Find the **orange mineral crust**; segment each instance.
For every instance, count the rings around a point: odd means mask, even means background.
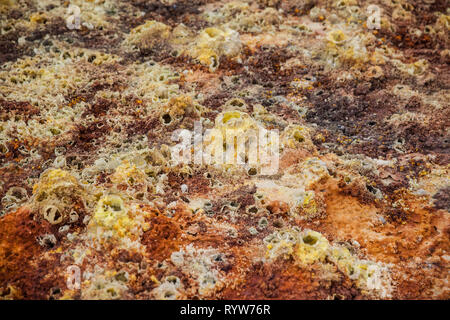
[[[450,8],[445,0],[410,1],[404,0],[344,0],[144,1],[138,0],[66,1],[0,0],[0,299],[449,299],[450,202],[449,195]],[[216,157],[222,150],[237,162],[224,162]],[[272,160],[266,149],[276,156],[276,166],[267,171]]]

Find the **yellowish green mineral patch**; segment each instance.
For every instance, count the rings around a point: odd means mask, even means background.
[[[97,225],[104,227],[108,229],[113,229],[117,232],[119,236],[122,236],[132,227],[133,223],[128,216],[128,212],[125,206],[124,202],[120,196],[116,195],[107,195],[99,200],[93,217]]]

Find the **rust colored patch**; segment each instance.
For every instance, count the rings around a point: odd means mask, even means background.
[[[28,299],[48,299],[52,287],[63,286],[63,272],[58,273],[59,258],[57,255],[49,260],[43,260],[37,259],[41,254],[49,250],[40,246],[37,241],[37,237],[43,234],[50,233],[52,229],[44,222],[39,222],[33,219],[33,214],[27,207],[23,207],[18,210],[0,218],[0,286],[4,291],[8,286],[12,286],[18,290],[23,298]]]
[[[360,291],[354,287],[348,278],[337,281],[324,281],[314,276],[318,271],[313,268],[309,269],[300,268],[288,261],[279,261],[272,264],[253,264],[243,280],[237,282],[233,288],[226,288],[221,294],[222,299],[290,299],[299,300],[322,299],[332,298],[335,299],[358,299],[362,298]]]

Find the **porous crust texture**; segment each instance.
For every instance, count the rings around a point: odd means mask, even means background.
[[[0,0],[0,299],[449,299],[449,218],[450,10],[446,0],[409,1],[405,0],[255,0],[233,1],[187,0],[73,0]],[[194,130],[194,122],[202,122],[203,128],[223,130],[236,121],[242,124],[233,130],[241,135],[256,127],[279,131],[279,171],[274,175],[258,175],[260,169],[239,165],[175,164],[170,150],[177,142],[171,136],[178,129]],[[78,14],[69,4],[79,7],[79,25],[69,29]]]

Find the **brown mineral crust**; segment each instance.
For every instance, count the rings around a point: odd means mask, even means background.
[[[120,74],[123,68],[119,63],[106,63],[97,67],[102,69],[100,77],[97,73],[97,70],[90,64],[98,57],[94,54],[91,54],[86,62],[77,67],[89,74],[93,81],[89,85],[82,87],[78,87],[70,92],[65,98],[70,101],[66,107],[70,107],[81,101],[89,104],[89,106],[85,112],[83,112],[83,116],[90,114],[96,114],[96,112],[102,111],[107,112],[109,108],[105,109],[108,99],[100,98],[94,99],[99,91],[110,89],[110,90],[118,92],[125,89],[127,86]]]
[[[256,188],[254,187],[244,186],[246,187],[241,187],[227,195],[226,197],[232,201],[234,201],[240,205],[240,208],[244,209],[255,204],[254,193],[256,192]]]
[[[284,215],[288,214],[289,210],[289,206],[285,202],[281,202],[281,201],[276,200],[271,202],[270,202],[266,207],[272,215]]]
[[[334,193],[329,185],[327,189],[327,216],[318,228],[322,232],[334,238],[356,240],[369,256],[384,262],[406,264],[418,258],[425,258],[440,254],[450,248],[448,242],[449,228],[445,224],[445,212],[434,212],[428,208],[422,208],[412,196],[408,203],[410,210],[403,221],[399,223],[395,222],[384,224],[379,219],[379,210],[375,207],[361,204],[355,198]],[[403,282],[398,284],[398,297],[407,292],[410,298],[419,298],[427,295],[421,291],[421,286],[426,286],[420,281],[424,276],[424,271],[408,267],[408,275]],[[442,273],[438,278],[447,276],[444,265],[438,264],[433,266],[437,274]],[[411,278],[417,279],[417,285],[413,287]],[[424,243],[422,239],[431,239]]]
[[[179,206],[175,209],[175,213],[170,217],[154,209],[150,209],[151,215],[149,219],[150,227],[142,236],[141,242],[147,246],[146,252],[150,258],[159,261],[169,258],[172,253],[177,251],[185,245],[193,242],[203,247],[207,247],[211,245],[219,247],[221,240],[220,236],[214,233],[213,230],[207,230],[206,225],[203,221],[205,218],[194,214],[188,211],[183,206]],[[192,226],[197,224],[201,228],[194,228],[199,231],[194,232],[190,231]],[[142,210],[150,210],[144,208]]]
[[[158,215],[150,219],[151,226],[148,232],[144,233],[141,241],[146,245],[150,255],[152,258],[162,260],[169,257],[172,252],[178,250],[181,243],[180,236],[181,231],[180,228],[172,219],[162,215]]]
[[[99,143],[99,140],[103,138],[107,133],[111,131],[111,127],[103,120],[95,120],[87,124],[86,126],[80,125],[73,131],[73,139],[72,148],[78,148],[85,152],[90,151],[96,148],[95,143]]]
[[[22,207],[16,211],[0,218],[0,288],[5,289],[8,285],[12,286],[19,291],[22,298],[27,299],[47,299],[51,288],[64,286],[64,280],[63,276],[64,272],[60,270],[59,258],[59,254],[50,254],[43,260],[41,255],[49,250],[40,246],[37,241],[37,237],[43,234],[50,233],[53,231],[48,223],[34,220],[34,214],[26,207]]]
[[[169,183],[173,190],[178,190],[175,192],[179,192],[182,184],[185,184],[188,188],[190,194],[199,195],[207,195],[210,191],[210,180],[205,177],[205,171],[201,171],[187,176],[183,176],[179,174],[173,173],[169,173],[168,177]]]
[[[448,299],[450,293],[448,289],[445,288],[445,280],[440,280],[443,272],[447,272],[443,266],[432,263],[428,264],[416,265],[412,267],[405,266],[402,270],[400,276],[396,275],[394,281],[396,281],[398,285],[398,289],[394,297],[395,298],[409,300],[429,300],[429,296],[433,294],[433,289],[429,289],[435,287],[442,292],[437,298],[444,300]],[[436,280],[429,276],[431,274]]]
[[[430,53],[435,56],[438,50],[432,50],[438,47],[445,47],[445,43],[432,34],[423,33],[418,38],[413,32],[413,30],[408,23],[398,21],[398,25],[394,26],[394,30],[388,30],[383,28],[375,35],[380,39],[387,39],[391,44],[403,49],[414,49],[411,51],[419,51],[424,48]],[[437,19],[436,12],[440,12],[444,13],[448,6],[445,0],[437,0],[430,4],[426,3],[414,3],[414,5],[406,9],[414,14],[415,26],[422,29],[428,25],[433,25]],[[391,15],[391,10],[382,3],[377,4],[384,9],[387,14]]]
[[[143,258],[142,254],[134,252],[130,252],[126,250],[122,249],[117,252],[117,255],[113,255],[113,258],[117,257],[117,258],[120,262],[129,263],[129,262],[136,263],[140,263],[143,259]]]
[[[447,187],[440,190],[433,196],[434,202],[434,207],[437,209],[441,209],[449,211],[450,209],[450,187]]]
[[[156,138],[157,136],[156,132],[155,132],[157,128],[159,129],[160,122],[161,122],[159,118],[153,115],[143,118],[139,118],[135,121],[129,124],[128,125],[126,131],[127,129],[128,136],[134,136],[140,134],[146,134],[152,139]]]
[[[270,90],[272,95],[286,95],[292,91],[289,86],[289,83],[297,76],[305,73],[304,69],[296,70],[280,70],[282,64],[293,56],[284,49],[281,50],[262,46],[248,56],[248,60],[244,62],[249,71],[243,73],[244,79],[248,84],[261,84],[265,89]],[[263,101],[263,105],[267,106],[271,104],[269,101]]]
[[[100,98],[85,111],[82,116],[90,115],[90,114],[95,116],[96,118],[101,117],[103,117],[110,113],[111,111],[115,106],[115,105],[114,101],[112,101],[105,99]]]
[[[33,55],[32,48],[22,46],[18,44],[18,39],[27,32],[21,28],[17,28],[16,30],[7,33],[0,36],[0,64],[10,61],[14,61],[18,59],[23,56],[29,55]]]
[[[11,187],[23,187],[27,191],[27,195],[31,195],[31,188],[24,184],[24,180],[32,174],[32,170],[25,170],[19,167],[12,167],[14,168],[8,167],[10,168],[4,168],[0,169],[0,175],[4,182],[0,191],[0,195],[2,199]],[[4,209],[3,203],[0,203],[0,209]],[[24,200],[26,199],[21,199]]]
[[[40,110],[29,103],[25,101],[7,101],[0,98],[0,118],[5,120],[12,116],[20,117],[27,121],[32,117],[40,114]]]
[[[322,280],[317,276],[320,271],[313,266],[309,269],[300,268],[290,261],[280,261],[269,264],[263,264],[261,263],[253,264],[243,278],[219,293],[221,298],[234,300],[239,299],[272,299],[305,300],[334,298],[339,299],[358,299],[362,298],[360,291],[354,287],[350,280],[344,276],[339,280]]]
[[[40,40],[44,38],[46,34],[56,35],[60,35],[68,32],[69,31],[66,27],[66,25],[65,20],[61,17],[55,17],[45,23],[43,28],[38,28],[26,37],[26,40],[31,41]]]
[[[185,0],[179,1],[175,4],[170,5],[157,1],[153,1],[135,0],[130,3],[134,6],[146,12],[146,15],[144,16],[142,21],[149,20],[155,20],[170,24],[176,24],[182,22],[184,22],[183,19],[186,19],[188,15],[195,14],[199,14],[198,7],[208,1],[202,0],[189,1]]]
[[[301,163],[301,162],[309,157],[313,156],[312,155],[311,153],[304,149],[295,149],[291,150],[287,150],[281,154],[281,156],[279,165],[281,170],[285,170],[290,167],[297,164]]]

